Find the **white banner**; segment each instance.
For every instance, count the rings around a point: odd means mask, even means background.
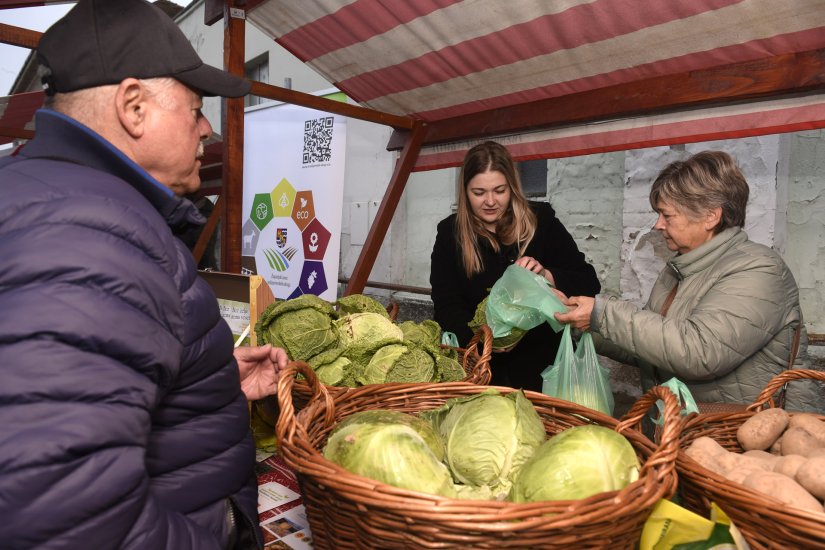
[[[337,115],[288,104],[277,104],[245,112],[244,123],[244,176],[242,246],[242,264],[246,273],[256,273],[263,276],[277,299],[292,298],[302,294],[315,294],[329,301],[336,300],[346,148],[346,119]]]

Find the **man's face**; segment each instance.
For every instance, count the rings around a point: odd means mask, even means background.
[[[202,104],[201,96],[176,80],[170,85],[154,92],[147,103],[147,112],[145,140],[146,150],[140,163],[151,175],[178,195],[183,195],[196,191],[200,185],[199,173],[203,151],[203,141],[213,134],[211,125],[201,112]]]

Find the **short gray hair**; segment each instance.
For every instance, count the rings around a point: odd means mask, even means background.
[[[117,86],[116,84],[99,86],[63,93],[59,93],[52,95],[46,95],[43,106],[67,115],[87,125],[98,119],[100,107],[104,104],[107,97]],[[171,77],[159,77],[139,80],[147,89],[150,96],[164,109],[172,109],[177,105],[168,90],[178,81]],[[41,65],[37,71],[41,77],[50,73],[50,68]]]
[[[721,207],[722,213],[720,223],[713,231],[717,233],[729,227],[744,227],[749,188],[746,179],[730,155],[722,151],[702,151],[683,161],[672,162],[661,171],[652,185],[649,197],[651,206],[657,210],[661,202],[666,202],[683,212],[698,217],[715,208]]]

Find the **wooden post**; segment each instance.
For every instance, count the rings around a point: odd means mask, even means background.
[[[200,264],[201,259],[221,217],[222,211],[222,196],[219,195],[213,210],[202,230],[192,252],[196,264]]]
[[[241,239],[243,179],[244,98],[228,99],[223,99],[221,132],[223,143],[222,195],[221,254],[221,271],[233,273],[241,273]],[[245,13],[242,8],[237,7],[239,0],[226,0],[224,6],[224,68],[234,74],[244,78],[245,44]]]
[[[367,236],[366,241],[357,261],[344,295],[349,295],[362,293],[381,246],[410,174],[421,149],[421,145],[427,132],[427,124],[417,120],[411,131],[408,135],[393,174],[378,211]]]

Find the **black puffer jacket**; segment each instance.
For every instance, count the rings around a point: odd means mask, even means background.
[[[229,328],[221,318],[213,292],[198,275],[190,253],[169,229],[202,219],[189,201],[178,198],[90,130],[57,112],[39,111],[36,136],[17,156],[0,161],[0,344],[0,539],[4,548],[84,548],[219,549],[228,540],[227,513],[231,499],[258,539],[253,445]]]

